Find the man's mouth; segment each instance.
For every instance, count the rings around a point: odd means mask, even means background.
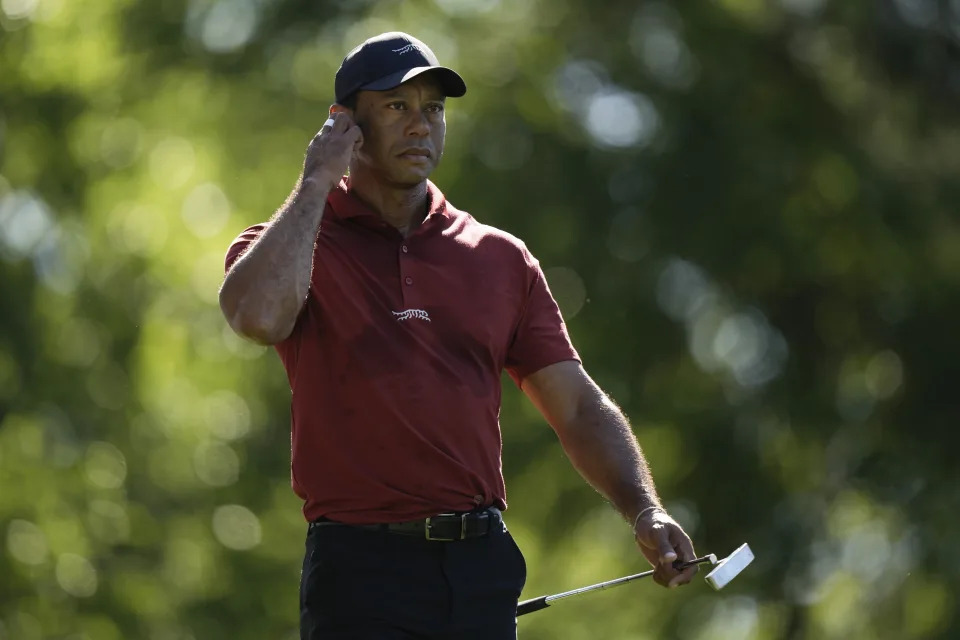
[[[431,153],[428,149],[418,148],[412,148],[414,149],[409,149],[401,153],[400,156],[405,158],[412,159],[423,159],[425,160],[431,158]]]

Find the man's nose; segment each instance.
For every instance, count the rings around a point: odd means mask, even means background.
[[[410,135],[421,137],[429,135],[431,129],[431,125],[427,114],[420,110],[411,110],[411,117],[407,128],[409,136]]]

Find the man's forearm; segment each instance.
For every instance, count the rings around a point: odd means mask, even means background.
[[[626,519],[633,522],[639,512],[649,507],[661,506],[646,460],[626,418],[616,405],[606,397],[600,389],[595,387],[595,393],[585,394],[578,404],[577,411],[557,432],[565,452],[579,473],[596,489],[609,500]]]
[[[300,182],[263,233],[233,265],[226,277],[220,292],[221,307],[231,326],[237,332],[258,342],[269,344],[283,340],[292,330],[309,288],[316,240],[330,186],[308,180]]]

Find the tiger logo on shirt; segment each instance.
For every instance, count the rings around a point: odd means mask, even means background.
[[[411,319],[417,319],[429,322],[431,321],[427,311],[420,309],[408,309],[400,312],[392,311],[395,318],[400,322],[402,322]]]

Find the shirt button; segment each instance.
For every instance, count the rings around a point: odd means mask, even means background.
[[[410,277],[406,277],[405,279],[405,283],[408,285],[412,285],[413,281],[414,280]]]
[[[482,504],[483,500],[483,496],[479,495],[475,495],[472,500],[478,505]]]
[[[402,245],[401,249],[403,253],[408,253],[408,248],[406,245]]]

